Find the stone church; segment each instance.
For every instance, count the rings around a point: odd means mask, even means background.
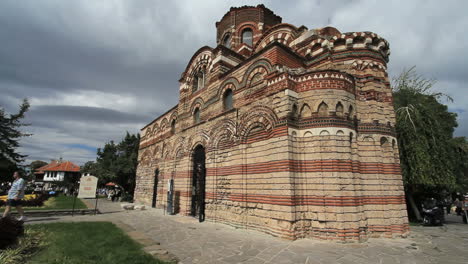
[[[390,52],[388,42],[377,34],[370,32],[353,32],[343,33],[332,27],[314,29],[283,23],[281,18],[263,5],[232,8],[216,23],[216,47],[204,46],[193,54],[180,78],[179,101],[175,106],[142,128],[135,195],[136,202],[167,210],[171,214],[178,214],[242,228],[258,230],[276,236],[293,239],[306,237],[341,241],[364,240],[370,237],[393,237],[404,236],[409,232],[404,192],[394,125],[395,121],[391,88],[387,72]]]

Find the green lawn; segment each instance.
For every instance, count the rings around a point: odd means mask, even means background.
[[[167,263],[155,259],[151,256],[142,250],[142,246],[131,239],[120,229],[113,224],[108,222],[83,222],[79,223],[63,223],[41,224],[28,226],[27,228],[42,230],[46,230],[46,237],[48,245],[41,251],[33,256],[30,261],[26,262],[28,264],[88,264],[94,263],[105,264],[113,264],[122,263],[131,264],[146,263],[150,264],[157,263]]]
[[[26,210],[45,210],[66,209],[72,209],[73,207],[73,203],[74,197],[70,196],[59,195],[59,196],[50,198],[46,201],[45,201],[43,206],[41,207],[23,207],[25,211]],[[76,209],[87,209],[87,206],[78,198],[76,198],[75,210]],[[0,207],[0,211],[3,212],[5,207]],[[11,210],[16,211],[14,208]]]

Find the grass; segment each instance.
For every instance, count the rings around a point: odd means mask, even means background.
[[[44,202],[44,204],[43,208],[47,210],[60,209],[72,209],[73,207],[74,196],[67,196],[59,195],[61,196],[53,197],[49,198],[48,200]],[[81,199],[77,198],[76,197],[75,209],[87,209],[87,206],[83,203]]]
[[[73,207],[73,202],[74,198],[73,196],[69,196],[59,195],[60,196],[50,198],[46,201],[45,201],[43,206],[39,207],[23,207],[24,210],[53,210],[68,209],[72,209]],[[87,207],[80,198],[76,198],[75,210],[76,209],[87,209]],[[5,208],[1,206],[0,211],[1,212],[3,212]],[[13,211],[16,211],[16,208],[12,208]]]
[[[38,228],[34,229],[26,228],[23,236],[19,239],[17,244],[13,247],[2,250],[0,250],[0,263],[5,264],[12,264],[25,263],[32,255],[36,253],[47,245],[47,242],[45,238],[45,230]]]
[[[113,224],[108,222],[82,222],[80,223],[62,223],[42,224],[27,226],[32,230],[47,230],[46,238],[48,242],[48,246],[32,257],[27,264],[89,264],[93,263],[106,264],[113,264],[120,263],[133,264],[146,263],[150,264],[167,263],[156,259],[142,250],[142,246],[131,239],[120,229]]]

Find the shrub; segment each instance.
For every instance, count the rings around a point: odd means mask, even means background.
[[[4,249],[16,243],[18,237],[24,233],[24,230],[23,223],[14,219],[14,218],[7,216],[8,217],[0,218],[0,249]]]
[[[43,206],[44,202],[45,201],[49,198],[48,195],[43,194],[39,194],[32,197],[29,199],[27,199],[23,200],[22,205],[26,207],[38,207]]]
[[[25,263],[35,253],[43,248],[47,245],[46,232],[41,228],[35,228],[27,227],[24,232],[24,235],[20,237],[17,243],[12,246],[0,251],[0,263],[5,264],[12,264]]]

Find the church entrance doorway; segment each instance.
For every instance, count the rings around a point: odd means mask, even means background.
[[[206,176],[205,161],[205,148],[199,144],[194,150],[192,158],[193,160],[192,192],[191,215],[198,218],[199,222],[203,222],[205,218],[205,180]]]
[[[157,197],[157,190],[158,184],[159,178],[158,180],[159,174],[159,169],[157,169],[155,170],[154,181],[153,192],[152,203],[152,207],[154,208],[156,207]]]

